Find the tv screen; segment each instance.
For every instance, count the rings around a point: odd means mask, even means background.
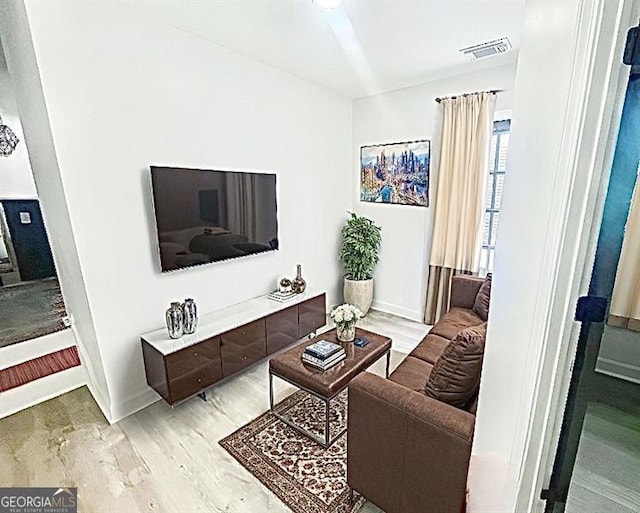
[[[161,266],[163,272],[270,251],[278,249],[276,174],[191,169],[151,166],[151,173],[154,207]]]

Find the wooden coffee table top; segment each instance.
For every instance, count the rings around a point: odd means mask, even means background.
[[[356,328],[356,337],[363,338],[369,342],[364,348],[356,347],[353,342],[338,342],[335,328],[295,347],[294,347],[273,358],[269,362],[269,372],[301,388],[306,388],[325,398],[331,398],[345,388],[349,382],[391,349],[392,339],[363,329]],[[323,371],[302,363],[301,357],[306,347],[320,340],[326,340],[340,344],[346,349],[347,358],[330,369]]]

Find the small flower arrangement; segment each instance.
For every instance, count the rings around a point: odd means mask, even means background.
[[[330,314],[335,323],[338,339],[342,341],[352,341],[355,337],[355,326],[358,320],[362,318],[363,314],[356,306],[349,304],[342,304],[333,309]]]

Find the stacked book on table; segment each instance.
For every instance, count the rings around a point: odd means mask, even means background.
[[[288,291],[284,292],[280,291],[274,291],[268,294],[269,299],[280,302],[285,302],[290,300],[296,297],[298,295],[294,292]]]
[[[321,370],[326,370],[336,365],[346,358],[346,354],[345,349],[341,346],[332,342],[324,340],[321,340],[313,344],[312,344],[305,349],[302,355],[302,362],[308,365]]]

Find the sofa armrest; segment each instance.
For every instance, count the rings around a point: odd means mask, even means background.
[[[427,511],[459,513],[464,499],[475,419],[474,415],[441,402],[384,378],[364,372],[349,384],[348,414],[347,479],[350,486],[388,513],[423,513]]]
[[[436,436],[450,436],[469,444],[472,442],[475,420],[475,415],[438,400],[394,382],[371,373],[365,372],[353,379],[349,385],[349,406],[352,406],[350,396],[354,395],[356,401],[375,402],[377,407],[393,410],[395,414],[411,417],[417,421],[423,423],[425,430],[433,431]]]
[[[450,307],[458,307],[472,309],[474,305],[475,299],[478,292],[484,281],[484,279],[479,277],[464,275],[457,275],[452,278],[451,286]]]

